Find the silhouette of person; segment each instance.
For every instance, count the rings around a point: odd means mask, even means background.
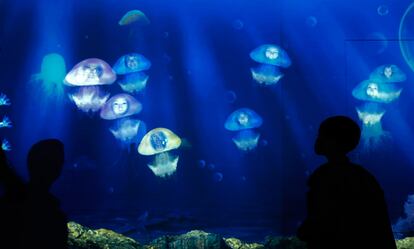
[[[346,155],[358,145],[360,138],[361,131],[358,125],[350,118],[343,116],[334,116],[323,121],[320,126],[314,149],[316,154],[325,156],[329,162],[322,165],[312,173],[308,180],[307,207],[307,217],[298,230],[298,238],[307,243],[308,249],[360,249],[364,248],[387,249],[396,249],[383,192],[375,177],[362,167],[350,162]]]

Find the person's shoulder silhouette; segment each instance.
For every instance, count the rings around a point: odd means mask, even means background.
[[[309,190],[307,196],[307,217],[298,231],[299,238],[307,243],[309,249],[348,249],[371,248],[396,249],[383,192],[375,177],[362,167],[350,162],[346,155],[351,151],[356,148],[359,143],[361,132],[359,126],[350,118],[343,116],[335,116],[327,119],[321,123],[315,145],[316,154],[325,156],[328,162],[315,170],[309,178],[308,183]]]

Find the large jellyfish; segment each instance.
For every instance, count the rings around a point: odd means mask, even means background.
[[[100,115],[102,119],[111,120],[130,116],[139,113],[142,109],[142,105],[132,96],[128,94],[117,94],[109,99],[101,109]]]
[[[118,81],[118,83],[123,90],[130,93],[136,93],[142,91],[146,86],[149,76],[142,72],[135,72],[137,73],[132,73],[125,76],[124,79]]]
[[[110,94],[107,93],[102,90],[97,86],[89,86],[85,87],[80,87],[75,93],[71,94],[69,94],[69,98],[74,102],[78,109],[84,112],[94,112],[99,111],[104,104],[105,104],[108,99]]]
[[[51,53],[44,56],[42,61],[40,73],[32,75],[32,81],[41,83],[41,88],[48,96],[61,97],[64,95],[64,90],[63,83],[66,73],[66,66],[64,58],[59,54],[55,53]]]
[[[73,86],[85,86],[108,85],[114,83],[116,79],[116,74],[108,64],[104,61],[100,59],[95,58],[91,58],[82,61],[74,66],[72,70],[67,74],[64,81],[66,85]]]
[[[276,45],[270,44],[266,44],[260,46],[252,51],[250,54],[251,59],[259,63],[277,66],[286,68],[290,66],[291,65],[291,61],[288,55],[285,50],[280,47]]]
[[[352,92],[352,95],[357,99],[365,101],[369,101],[381,103],[389,103],[399,98],[403,88],[398,87],[394,84],[390,83],[384,84],[386,83],[380,83],[376,81],[369,80],[365,80],[355,87]]]
[[[146,126],[144,122],[139,120],[135,119],[124,118],[124,119],[117,120],[114,125],[110,128],[110,130],[114,137],[118,140],[123,144],[131,144],[131,143],[140,141],[143,136],[146,132]]]
[[[6,116],[4,116],[2,120],[0,122],[0,128],[10,128],[12,127],[12,123],[10,119]]]
[[[7,106],[11,105],[10,99],[3,93],[0,93],[0,106]]]
[[[171,130],[164,128],[156,128],[147,133],[143,138],[138,148],[138,152],[139,154],[148,156],[155,155],[155,160],[151,163],[147,165],[155,175],[160,177],[164,177],[172,175],[176,171],[179,158],[179,156],[175,156],[170,153],[170,151],[179,148],[181,144],[181,139],[175,134]]]
[[[391,65],[383,65],[378,67],[372,72],[370,76],[370,80],[382,83],[389,83],[402,82],[406,80],[406,75],[398,66],[390,64]]]
[[[366,103],[361,106],[356,108],[358,116],[362,123],[362,128],[361,139],[363,143],[363,148],[366,150],[373,150],[380,146],[383,141],[391,138],[389,132],[384,131],[382,127],[381,120],[386,111],[379,104],[373,103]]]
[[[232,139],[235,144],[240,150],[247,151],[252,150],[257,147],[258,142],[261,135],[253,129],[261,126],[263,122],[262,118],[255,112],[248,108],[240,108],[229,115],[225,123],[225,129],[232,131],[238,131],[235,137]]]
[[[6,139],[3,139],[1,145],[3,151],[11,151],[11,146],[10,142]]]
[[[269,85],[273,85],[277,83],[283,76],[283,72],[282,74],[279,69],[275,66],[269,65],[263,64],[265,65],[259,65],[259,66],[255,68],[251,68],[251,71],[253,79],[260,84]]]
[[[140,54],[136,53],[131,53],[123,56],[119,58],[113,67],[114,71],[118,74],[127,74],[141,71],[149,69],[151,67],[151,63],[147,58]]]
[[[151,22],[149,20],[143,12],[139,10],[133,10],[129,11],[125,14],[123,16],[119,21],[118,24],[121,26],[128,25],[134,23],[136,23],[142,25],[147,25]]]

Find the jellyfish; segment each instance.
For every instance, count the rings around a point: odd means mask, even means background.
[[[389,9],[387,5],[381,5],[377,7],[377,11],[378,15],[383,16],[385,16],[389,14]]]
[[[118,59],[113,67],[114,71],[118,74],[127,74],[140,71],[147,70],[151,67],[151,63],[147,58],[140,54],[136,53],[130,53],[123,56]]]
[[[291,65],[291,61],[286,51],[280,47],[276,45],[269,44],[265,44],[260,46],[252,51],[250,54],[251,59],[259,63],[277,66],[285,68],[289,67]]]
[[[66,66],[64,58],[59,54],[55,53],[51,53],[44,56],[41,64],[41,69],[40,73],[32,75],[32,82],[41,82],[41,88],[48,96],[52,96],[59,97],[63,96],[64,94],[63,82],[66,74]]]
[[[88,86],[86,87],[80,87],[75,93],[71,94],[69,94],[69,98],[74,102],[78,109],[84,112],[95,112],[99,111],[106,102],[108,99],[110,94],[107,93],[103,91],[97,86]]]
[[[140,143],[138,147],[138,152],[139,154],[148,156],[155,155],[155,160],[151,163],[147,165],[155,175],[163,178],[172,175],[176,171],[179,158],[179,156],[172,155],[170,151],[174,150],[180,147],[181,143],[181,139],[175,134],[171,130],[164,128],[156,128],[147,133],[143,138]]]
[[[100,59],[96,58],[91,58],[82,61],[74,66],[72,70],[67,74],[65,78],[64,83],[70,86],[86,86],[105,85],[109,85],[115,82],[116,78],[116,74],[108,64],[104,61]]]
[[[11,104],[10,100],[4,93],[0,93],[0,106],[10,106]]]
[[[383,65],[376,68],[370,76],[370,80],[382,83],[391,83],[402,82],[406,80],[406,75],[398,66],[394,65],[390,64],[392,65]]]
[[[126,77],[122,80],[118,81],[118,83],[123,90],[130,93],[136,93],[142,91],[146,86],[149,76],[142,72],[135,72],[137,73],[132,73],[125,76]]]
[[[146,126],[144,122],[136,119],[123,118],[125,119],[116,120],[118,121],[110,128],[110,131],[116,139],[120,141],[123,144],[130,144],[136,141],[140,141],[143,136],[146,132]]]
[[[6,116],[4,116],[2,120],[0,122],[0,128],[10,128],[12,127],[12,123],[10,119]]]
[[[138,113],[142,111],[142,106],[140,102],[138,102],[135,98],[128,94],[117,94],[110,98],[105,104],[102,108],[100,112],[100,116],[102,119],[111,120],[130,116]]]
[[[3,151],[11,151],[11,146],[10,142],[6,139],[3,139],[1,145]]]
[[[149,20],[143,12],[139,10],[133,10],[129,11],[125,14],[123,16],[119,21],[118,24],[121,26],[130,25],[128,24],[136,23],[142,25],[147,25],[151,22]]]
[[[386,84],[371,80],[365,80],[358,85],[353,89],[352,94],[355,98],[360,100],[367,101],[382,103],[389,103],[398,99],[402,91],[402,88],[398,87],[394,84],[388,83]]]
[[[255,112],[248,108],[240,108],[229,115],[225,123],[225,128],[230,131],[237,131],[236,136],[232,139],[235,144],[239,149],[244,151],[248,151],[252,150],[257,147],[258,142],[261,135],[253,129],[261,126],[263,122],[262,118]]]
[[[378,148],[385,140],[391,137],[389,133],[383,130],[381,122],[382,117],[385,113],[385,109],[380,106],[379,104],[375,103],[366,103],[361,106],[356,108],[358,116],[362,123],[362,128],[361,137],[363,148],[368,151]]]
[[[222,181],[224,177],[222,173],[220,172],[215,172],[213,175],[213,181],[217,182],[221,182]]]
[[[283,76],[279,69],[275,66],[263,64],[255,68],[251,68],[251,71],[253,79],[260,84],[269,85],[273,85],[277,83]]]
[[[316,26],[318,23],[318,21],[316,17],[314,16],[309,16],[306,20],[306,25],[312,28]]]

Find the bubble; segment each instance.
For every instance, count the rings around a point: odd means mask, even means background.
[[[239,30],[243,29],[244,27],[244,23],[239,19],[237,19],[233,21],[232,25],[234,29]]]
[[[201,168],[205,168],[206,167],[206,163],[205,160],[199,160],[198,163],[198,167]]]
[[[223,174],[219,172],[215,172],[213,175],[213,180],[216,182],[221,182],[223,179]]]
[[[227,91],[226,95],[226,99],[228,103],[234,103],[236,101],[237,97],[236,93],[233,91]]]
[[[89,39],[89,36],[87,35],[84,36],[85,39]]]
[[[412,3],[407,9],[402,18],[400,23],[399,32],[399,42],[401,52],[404,58],[404,59],[411,69],[414,71],[414,43],[412,39],[414,38],[414,3]]]
[[[316,26],[318,23],[318,21],[316,17],[314,16],[309,16],[309,18],[308,16],[306,20],[306,24],[308,27],[312,27],[312,28]]]
[[[242,176],[241,179],[243,181],[247,181],[247,177],[246,176]]]
[[[209,170],[214,170],[216,167],[216,165],[212,163],[211,163],[207,166]]]
[[[383,16],[385,16],[389,14],[389,10],[387,5],[380,5],[379,7],[378,5],[377,11],[378,15]]]

